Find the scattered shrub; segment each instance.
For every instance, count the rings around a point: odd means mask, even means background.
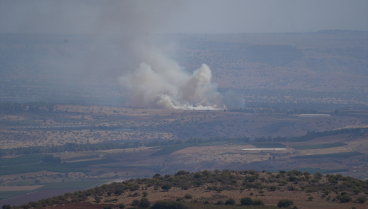
[[[270,191],[276,191],[277,190],[277,186],[271,186],[270,189]]]
[[[102,198],[103,197],[98,196],[96,198],[95,196],[95,201],[96,203],[100,203]]]
[[[189,173],[189,172],[182,170],[178,171],[175,175],[176,176],[184,175],[183,176],[190,174]]]
[[[356,195],[357,194],[361,193],[361,190],[360,189],[356,187],[356,189],[355,187],[353,191]]]
[[[223,187],[219,187],[215,189],[217,190],[216,191],[220,193],[220,192],[224,190]]]
[[[361,196],[357,198],[356,202],[364,204],[362,203],[365,203],[367,201],[367,197],[363,196]]]
[[[293,206],[293,201],[286,199],[282,199],[284,200],[280,200],[277,205],[279,208],[285,207],[284,208],[291,206],[292,204]]]
[[[242,198],[241,201],[241,205],[253,205],[253,200],[249,197],[244,197],[246,198]]]
[[[235,200],[231,198],[227,200],[226,200],[225,204],[228,205],[235,205]]]
[[[345,194],[340,197],[340,202],[343,203],[351,202],[352,200],[352,198],[347,194]]]
[[[292,182],[297,181],[297,177],[293,176],[290,176],[288,179],[288,181]]]
[[[166,191],[167,191],[171,189],[171,185],[167,184],[166,184],[162,186],[162,189]]]
[[[143,197],[143,199],[142,197],[138,205],[138,206],[144,208],[148,208],[149,207],[151,203],[150,202],[147,198]]]
[[[196,181],[195,180],[194,185],[198,187],[204,184],[203,183],[202,181]]]
[[[190,188],[189,185],[184,185],[180,188],[183,190],[188,190]]]
[[[224,204],[223,200],[218,200],[216,204],[219,205],[223,205]]]
[[[133,194],[129,194],[128,197],[136,197],[140,195],[138,194],[140,193],[136,192]]]
[[[253,201],[253,205],[264,205],[264,204],[263,200],[259,199],[257,199]]]
[[[204,170],[202,173],[202,174],[207,176],[211,174],[211,172],[207,170]]]
[[[190,194],[187,194],[183,197],[186,199],[192,199],[194,197]]]
[[[138,206],[140,202],[139,200],[133,200],[131,204],[133,206]]]
[[[196,173],[194,176],[194,178],[201,178],[202,177],[201,173]]]
[[[288,181],[284,180],[280,180],[282,181],[279,181],[279,185],[282,186],[286,185],[287,183],[288,185]]]

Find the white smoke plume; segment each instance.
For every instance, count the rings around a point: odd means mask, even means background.
[[[120,84],[128,88],[129,96],[128,105],[135,106],[174,109],[185,109],[208,110],[223,109],[227,107],[223,103],[222,95],[216,91],[217,86],[211,82],[212,73],[209,67],[205,63],[191,74],[185,71],[174,61],[155,47],[151,47],[144,50],[142,61],[137,69],[124,76],[118,77]]]
[[[0,1],[0,24],[4,32],[19,33],[59,34],[78,34],[86,37],[95,44],[87,50],[74,47],[72,43],[61,46],[57,49],[67,55],[62,58],[50,58],[50,66],[55,66],[62,71],[58,80],[65,80],[66,85],[80,85],[100,83],[112,83],[117,82],[124,87],[123,91],[127,93],[128,100],[127,105],[139,107],[146,107],[176,109],[186,109],[209,110],[223,109],[231,102],[218,92],[216,84],[211,82],[212,72],[205,63],[192,73],[188,69],[184,69],[172,59],[173,53],[155,39],[155,35],[162,32],[174,22],[170,22],[170,15],[179,12],[185,12],[185,1],[164,0],[154,1],[132,0],[109,0],[105,1],[89,0],[61,1],[38,0],[20,1],[22,0]]]

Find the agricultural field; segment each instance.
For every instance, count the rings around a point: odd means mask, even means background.
[[[286,170],[295,168],[312,172],[339,172],[366,180],[366,163],[368,146],[366,128],[367,120],[365,111],[349,111],[329,112],[311,117],[305,117],[289,113],[246,113],[246,111],[275,110],[271,108],[251,108],[234,111],[190,111],[97,106],[53,105],[52,110],[44,109],[42,105],[37,111],[17,111],[11,110],[3,112],[0,120],[3,125],[0,130],[1,158],[0,165],[4,167],[0,172],[1,187],[8,192],[6,196],[19,194],[9,187],[14,186],[43,186],[53,183],[88,181],[111,181],[115,179],[125,179],[151,176],[156,173],[172,173],[183,168],[190,171],[221,169],[243,169],[250,168],[274,171],[281,168]],[[334,131],[337,132],[313,136],[313,132]],[[261,150],[245,151],[244,148],[258,148]],[[267,148],[287,148],[284,150],[267,150]],[[362,128],[353,133],[340,131],[347,130],[356,130]]]
[[[29,111],[6,113],[0,119],[0,123],[4,124],[0,131],[0,147],[5,150],[20,147],[62,145],[67,143],[90,144],[112,141],[122,142],[128,141],[167,140],[197,138],[210,138],[221,137],[232,138],[247,137],[251,138],[262,137],[288,137],[305,135],[308,131],[324,131],[342,128],[352,128],[367,127],[368,122],[367,111],[356,112],[352,113],[341,111],[337,114],[332,112],[311,117],[298,117],[298,115],[283,113],[245,113],[245,109],[234,111],[193,111],[154,109],[145,109],[121,107],[109,107],[61,105],[55,105],[52,111],[41,111],[33,112]],[[21,122],[31,120],[38,125]],[[267,111],[276,111],[268,107]],[[18,121],[20,126],[13,123]]]
[[[79,151],[66,151],[60,152],[56,151],[49,154],[33,154],[13,156],[9,155],[3,157],[0,162],[3,166],[0,189],[6,197],[21,194],[13,190],[16,185],[21,193],[23,187],[29,187],[26,193],[49,189],[64,191],[66,189],[82,189],[99,182],[108,182],[133,178],[142,178],[149,177],[157,173],[172,174],[178,170],[183,169],[194,172],[204,170],[227,169],[231,170],[250,169],[272,171],[276,172],[281,169],[288,170],[296,169],[313,173],[317,172],[324,173],[339,173],[362,179],[368,179],[367,172],[368,168],[367,129],[346,129],[350,130],[356,130],[351,133],[341,134],[341,130],[317,133],[315,138],[306,136],[285,138],[258,138],[266,142],[254,142],[247,138],[229,139],[213,139],[173,140],[169,145],[165,140],[158,146],[147,146],[143,144],[134,147]],[[259,150],[250,151],[243,148],[258,148]],[[287,148],[283,150],[268,150],[272,148]],[[267,142],[267,140],[277,140],[281,142]],[[12,161],[15,164],[9,165]]]

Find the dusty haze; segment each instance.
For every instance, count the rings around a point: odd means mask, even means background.
[[[183,69],[172,57],[175,52],[175,46],[171,43],[164,44],[156,39],[155,35],[175,23],[169,20],[173,13],[185,12],[186,2],[182,1],[48,1],[19,1],[15,3],[11,1],[2,2],[2,12],[4,17],[12,17],[11,24],[3,21],[1,26],[21,33],[64,34],[78,34],[85,38],[80,45],[70,43],[72,39],[65,38],[64,43],[56,46],[56,51],[63,56],[52,56],[40,65],[44,68],[58,71],[59,76],[56,82],[61,82],[66,86],[74,88],[85,88],[89,85],[94,85],[98,84],[107,85],[114,83],[120,84],[130,106],[177,109],[225,109],[229,106],[243,106],[243,101],[232,102],[231,98],[224,99],[224,96],[217,92],[217,85],[211,82],[212,73],[209,66],[204,64],[196,69]],[[13,14],[17,14],[16,18]]]

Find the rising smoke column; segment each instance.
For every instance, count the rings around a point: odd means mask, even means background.
[[[186,109],[209,110],[224,109],[226,106],[223,101],[223,96],[217,90],[217,86],[213,83],[211,83],[212,73],[209,67],[205,63],[191,74],[188,73],[173,60],[166,55],[156,46],[144,47],[144,53],[140,53],[142,61],[137,69],[127,75],[119,77],[119,81],[128,91],[128,105],[143,107],[149,107],[173,109]]]
[[[146,107],[174,109],[218,110],[226,108],[223,96],[217,90],[217,85],[211,82],[212,73],[209,67],[205,63],[192,73],[189,73],[179,65],[176,61],[171,58],[174,53],[172,50],[166,50],[167,46],[158,43],[154,35],[156,31],[151,24],[142,23],[150,26],[138,29],[134,28],[135,32],[126,39],[129,40],[126,46],[132,54],[133,66],[130,62],[131,69],[127,71],[122,71],[122,76],[118,77],[118,81],[125,89],[128,95],[128,100],[127,105],[138,107]],[[154,14],[165,12],[163,7],[152,7],[153,11],[148,11]],[[139,18],[142,21],[152,21],[148,19],[153,15],[141,14]],[[149,31],[149,36],[141,34],[141,31]],[[157,24],[161,25],[166,22],[161,18]],[[174,7],[179,10],[182,8]]]
[[[61,1],[35,0],[22,1],[18,0],[11,1],[0,1],[0,24],[4,31],[14,33],[55,34],[59,36],[65,34],[77,34],[82,37],[88,37],[89,42],[93,43],[88,49],[82,49],[75,45],[69,44],[57,46],[55,52],[60,51],[63,56],[48,58],[49,62],[45,68],[56,71],[60,71],[54,81],[63,81],[66,85],[81,89],[89,85],[96,85],[110,83],[117,83],[123,87],[123,91],[128,95],[128,105],[140,107],[147,107],[177,109],[222,109],[228,107],[232,102],[217,91],[216,84],[211,82],[212,73],[209,67],[204,64],[190,74],[172,59],[173,52],[157,42],[154,35],[162,32],[174,22],[170,22],[172,14],[185,11],[186,1],[165,0],[155,1],[133,0],[108,0],[104,1],[94,0]]]

